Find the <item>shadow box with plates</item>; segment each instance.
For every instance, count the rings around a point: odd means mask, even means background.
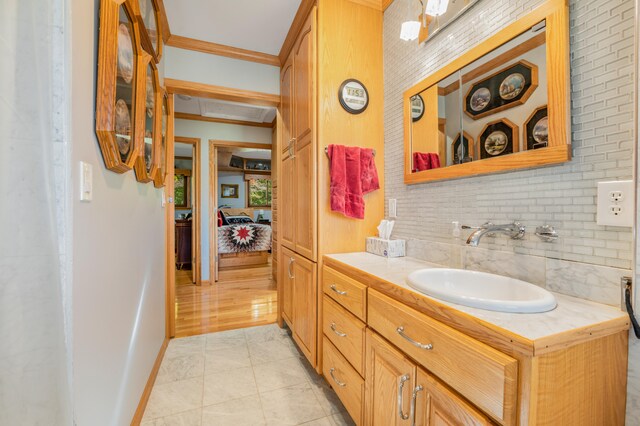
[[[102,0],[100,4],[100,24],[96,108],[96,133],[106,168],[117,173],[124,173],[134,168],[137,180],[141,182],[153,182],[158,187],[163,186],[166,172],[166,125],[168,117],[167,100],[159,79],[157,66],[161,53],[162,43],[159,31],[158,7],[155,0]],[[140,16],[144,10],[145,16]]]

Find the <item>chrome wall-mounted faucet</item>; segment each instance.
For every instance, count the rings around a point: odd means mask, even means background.
[[[513,239],[522,239],[525,234],[525,226],[518,222],[514,222],[510,224],[500,225],[494,225],[488,222],[479,227],[474,227],[463,225],[462,229],[473,229],[474,231],[469,236],[466,243],[471,246],[477,247],[481,238],[487,234],[503,233],[509,236]]]

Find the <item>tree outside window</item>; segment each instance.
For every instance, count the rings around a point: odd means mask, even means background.
[[[249,207],[271,207],[272,191],[272,183],[271,179],[250,179],[248,182],[248,201]]]

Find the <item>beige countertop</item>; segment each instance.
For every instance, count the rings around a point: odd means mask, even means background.
[[[353,272],[362,281],[369,286],[404,302],[408,301],[410,306],[430,314],[435,313],[455,322],[458,328],[465,328],[465,325],[479,325],[501,334],[515,338],[533,350],[551,345],[558,345],[561,340],[574,342],[592,335],[605,333],[607,328],[612,331],[628,328],[628,317],[626,313],[617,308],[553,292],[559,305],[552,311],[532,314],[504,313],[469,307],[429,297],[411,288],[406,281],[408,275],[417,269],[443,267],[409,257],[393,258],[389,259],[364,252],[339,254],[325,255],[325,264],[340,269],[344,273]]]

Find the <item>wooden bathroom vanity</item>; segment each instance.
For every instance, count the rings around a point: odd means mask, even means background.
[[[374,425],[567,425],[624,425],[627,368],[628,316],[617,308],[557,294],[558,307],[550,312],[534,314],[517,314],[488,311],[439,301],[412,290],[405,283],[406,276],[414,270],[436,266],[411,258],[386,259],[367,253],[324,255],[320,318],[323,333],[322,372],[357,424]]]

